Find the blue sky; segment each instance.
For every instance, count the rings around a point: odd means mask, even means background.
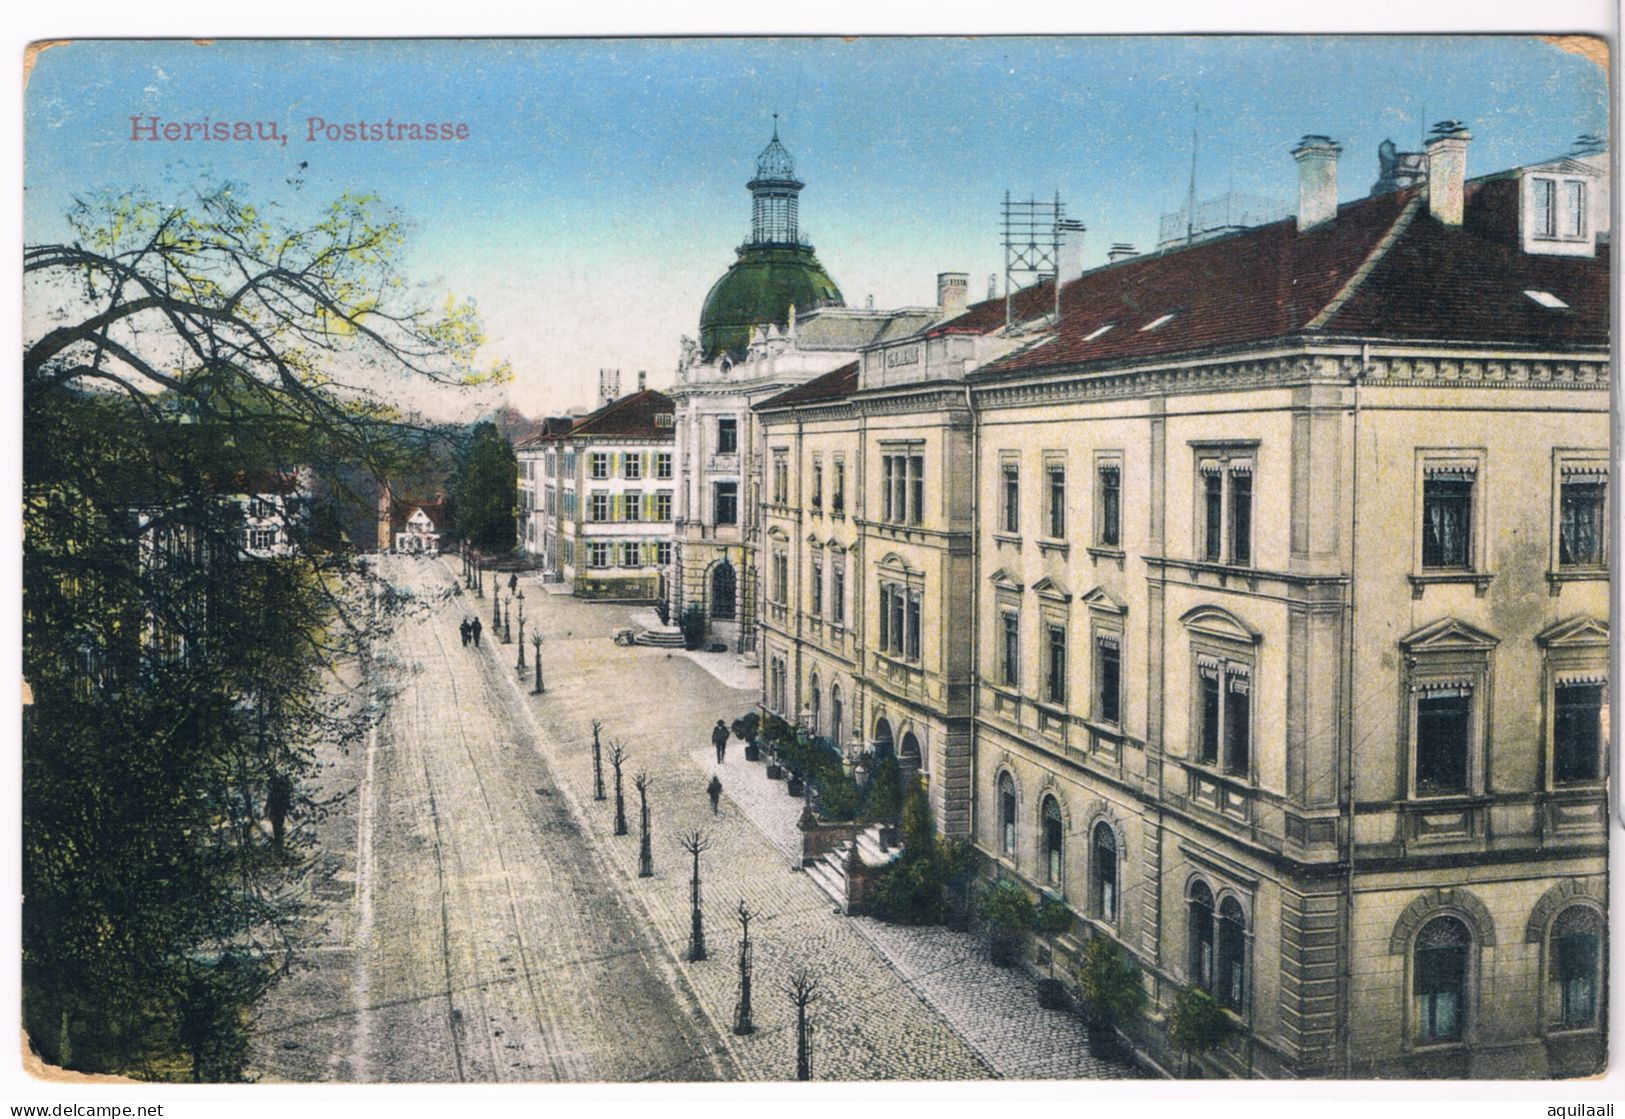
[[[1199,195],[1234,189],[1295,203],[1296,173],[1287,151],[1302,133],[1327,133],[1344,144],[1339,187],[1344,201],[1366,194],[1377,172],[1376,147],[1386,137],[1412,150],[1431,119],[1461,118],[1473,129],[1469,175],[1558,155],[1581,132],[1607,133],[1607,79],[1592,63],[1531,37],[1103,38],[253,42],[79,42],[41,54],[25,97],[25,239],[32,243],[63,236],[62,215],[75,192],[139,185],[173,195],[204,175],[230,179],[297,212],[347,190],[377,191],[410,219],[415,275],[476,300],[491,332],[491,357],[509,357],[517,373],[506,394],[532,414],[590,401],[598,367],[621,368],[624,387],[644,368],[657,388],[670,382],[681,334],[696,334],[700,304],[748,229],[747,177],[776,112],[803,181],[802,225],[851,305],[873,295],[878,306],[933,303],[937,271],[970,272],[974,298],[1003,266],[996,231],[1001,197],[1059,194],[1088,227],[1085,263],[1098,263],[1111,242],[1154,243],[1159,215],[1182,204],[1190,172],[1192,107],[1200,101]],[[306,143],[305,119],[466,121],[471,138],[459,144]],[[130,116],[281,121],[290,143],[130,143]],[[444,415],[489,405],[486,396],[422,401]],[[302,189],[288,184],[303,160]]]

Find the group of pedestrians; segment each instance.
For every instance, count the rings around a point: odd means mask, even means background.
[[[465,617],[459,627],[463,646],[467,647],[471,644],[476,647],[480,645],[482,629],[480,618],[476,617]]]

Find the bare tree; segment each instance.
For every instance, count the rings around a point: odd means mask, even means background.
[[[639,772],[634,779],[634,785],[640,796],[640,821],[641,831],[639,865],[639,877],[653,877],[649,808],[647,794],[652,782],[646,772]]]
[[[787,981],[783,989],[797,1015],[797,1080],[806,1081],[812,1079],[812,1056],[811,1037],[813,1029],[809,1016],[809,1007],[821,997],[819,981],[813,977],[803,968],[794,973]]]
[[[692,855],[691,900],[691,936],[685,959],[691,962],[698,962],[708,958],[704,937],[701,901],[700,854],[709,848],[710,840],[703,831],[696,829],[684,835],[680,841],[681,847]]]
[[[752,1016],[751,991],[752,960],[749,933],[749,923],[756,916],[741,899],[737,912],[742,931],[738,958],[739,974],[739,994],[735,1009],[733,1033],[742,1036],[753,1033],[755,1029]]]
[[[601,721],[594,720],[592,724],[593,744],[594,799],[600,801],[606,799],[601,758],[600,734],[602,727]]]
[[[625,812],[622,778],[622,766],[627,754],[623,744],[611,744],[610,759],[614,772],[615,802],[615,821],[613,835],[620,836],[628,834],[628,828]]]

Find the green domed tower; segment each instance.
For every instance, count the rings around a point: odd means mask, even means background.
[[[747,185],[752,195],[752,238],[737,250],[738,259],[710,290],[700,316],[701,361],[709,361],[724,353],[738,360],[747,348],[752,327],[763,322],[786,326],[792,304],[799,313],[822,307],[845,305],[842,295],[815,256],[813,248],[798,232],[798,195],[804,184],[794,178],[794,161],[778,139],[775,114],[774,136],[758,157],[755,176]]]

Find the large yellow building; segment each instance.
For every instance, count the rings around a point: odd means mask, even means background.
[[[1604,1058],[1610,325],[1605,157],[1591,151],[1468,181],[1466,131],[1439,127],[1422,161],[1427,182],[1336,205],[1337,144],[1313,135],[1299,144],[1297,218],[1105,265],[1064,284],[1058,317],[1049,283],[863,352],[859,364],[757,406],[767,455],[784,455],[787,484],[763,501],[771,548],[783,553],[784,591],[763,621],[764,704],[785,714],[839,710],[849,749],[895,750],[910,733],[945,831],[971,835],[992,872],[1065,900],[1075,917],[1064,948],[1096,935],[1116,938],[1144,969],[1150,1003],[1130,1033],[1152,1059],[1174,1066],[1166,1016],[1182,987],[1207,989],[1232,1026],[1226,1043],[1195,1060],[1212,1075],[1546,1077],[1594,1072]],[[848,525],[813,507],[836,456],[856,466]],[[842,571],[844,610],[830,607],[833,564]]]

